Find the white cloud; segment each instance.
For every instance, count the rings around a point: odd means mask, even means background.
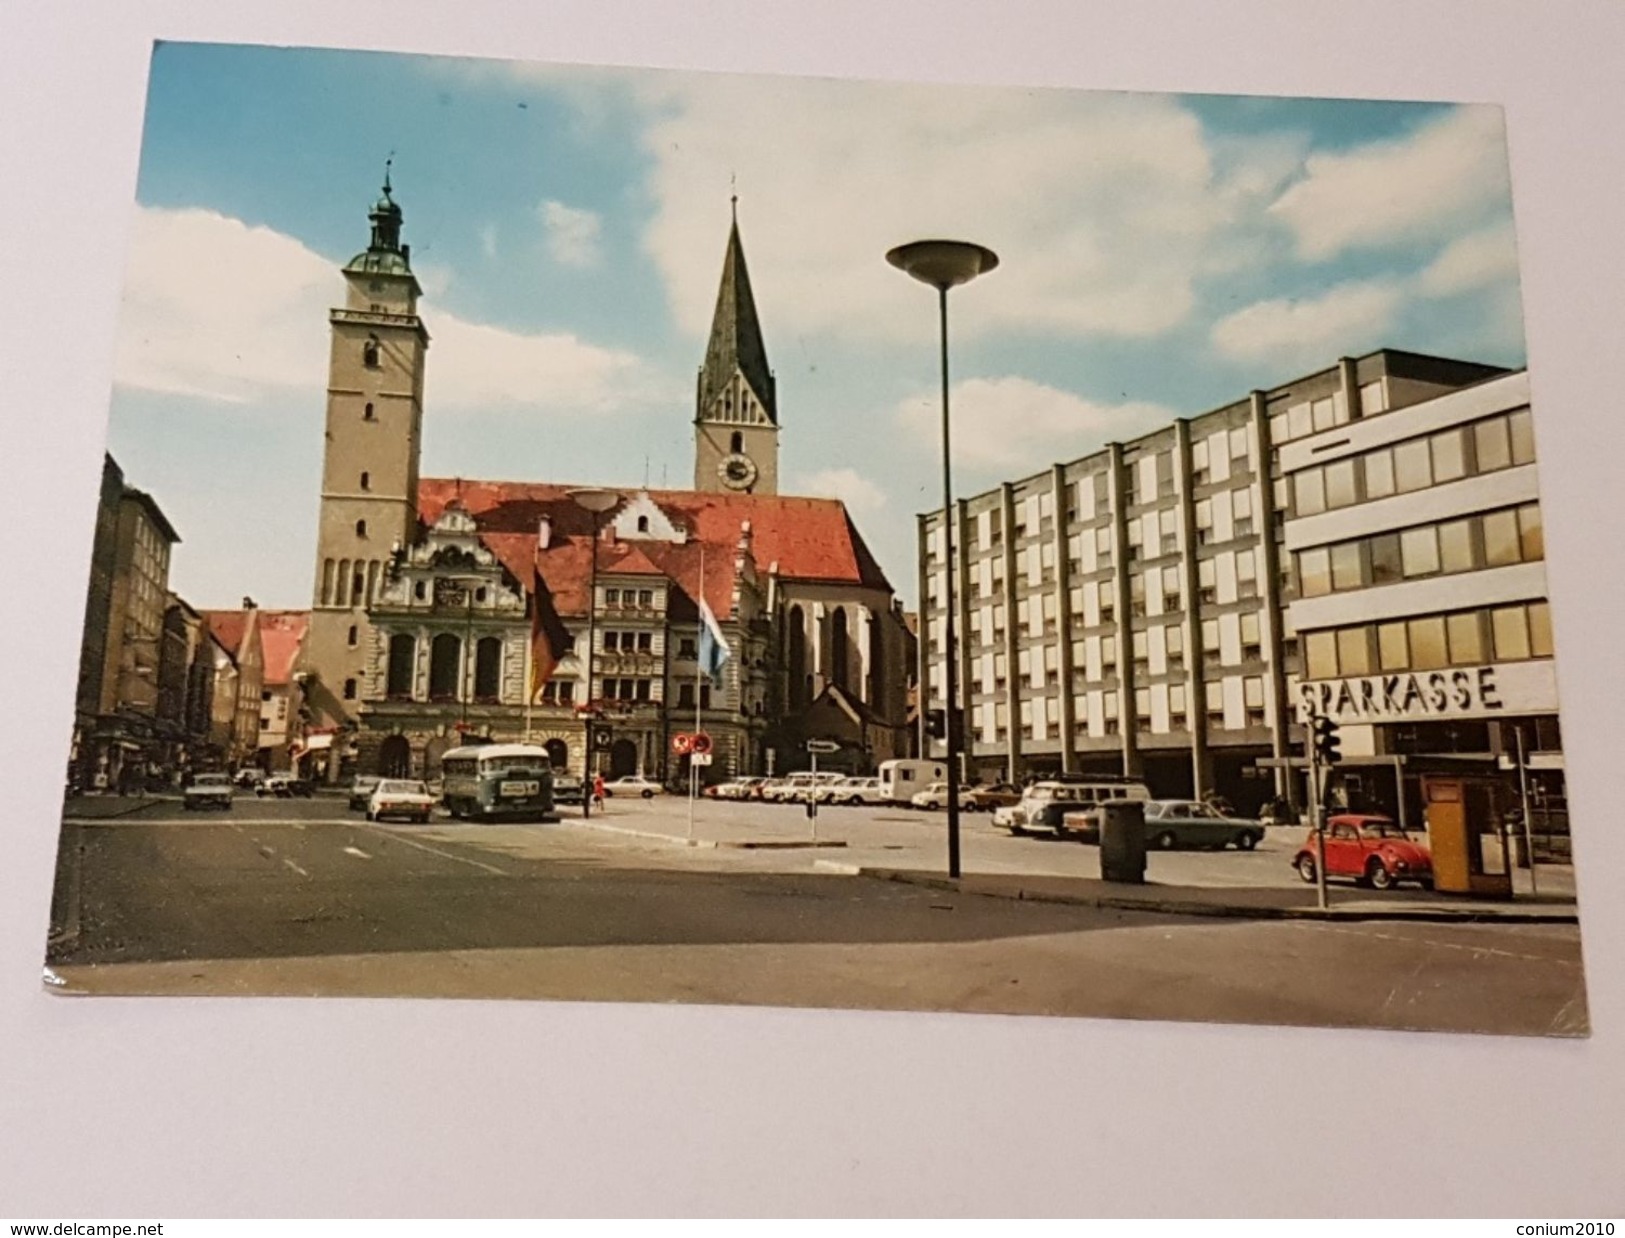
[[[1001,269],[956,296],[955,333],[964,336],[994,330],[1143,338],[1181,324],[1195,304],[1194,282],[1229,251],[1224,234],[1243,213],[1255,217],[1280,183],[1276,175],[1225,180],[1215,171],[1198,119],[1166,96],[960,89],[783,78],[772,81],[713,75],[653,80],[642,97],[654,116],[644,132],[655,209],[643,241],[665,278],[673,315],[690,335],[703,336],[712,310],[726,231],[730,181],[737,174],[741,229],[768,338],[783,341],[820,333],[886,342],[926,337],[936,328],[930,292],[885,265],[886,250],[916,237],[942,235],[976,240],[1001,253]]]
[[[1294,232],[1300,257],[1312,260],[1328,259],[1350,249],[1382,248],[1399,243],[1441,239],[1477,222],[1493,210],[1504,209],[1509,191],[1503,115],[1497,107],[1480,105],[1454,109],[1403,138],[1371,143],[1345,152],[1310,155],[1304,177],[1283,193],[1269,209]]]
[[[599,216],[592,211],[574,208],[555,200],[546,200],[537,208],[544,224],[549,255],[561,265],[582,268],[596,265],[600,257],[599,247],[601,224]]]
[[[1240,361],[1266,363],[1270,373],[1284,373],[1296,367],[1322,365],[1329,356],[1352,355],[1385,342],[1383,338],[1395,322],[1404,301],[1402,286],[1392,281],[1370,281],[1340,285],[1315,298],[1286,298],[1257,302],[1219,320],[1212,329],[1212,342],[1221,353]]]
[[[798,481],[786,492],[816,497],[828,497],[842,500],[852,514],[856,516],[876,513],[886,506],[886,495],[877,484],[850,468],[832,468],[815,472]]]
[[[1433,297],[1450,296],[1516,280],[1518,272],[1516,240],[1511,222],[1505,222],[1464,236],[1450,243],[1418,277],[1416,290],[1423,295]]]
[[[950,393],[954,464],[1015,475],[1036,470],[1058,460],[1070,460],[1099,449],[1107,442],[1125,439],[1170,421],[1176,415],[1171,409],[1148,402],[1102,404],[1021,377],[975,378],[956,384]],[[896,412],[905,429],[934,456],[940,451],[940,392],[931,391],[903,401]]]
[[[479,242],[482,254],[488,259],[493,259],[497,256],[498,248],[498,235],[496,226],[492,223],[487,223],[479,230]]]
[[[336,263],[282,234],[203,209],[139,208],[134,225],[114,379],[126,387],[242,404],[278,390],[306,390],[316,399],[325,386],[329,350],[328,310],[344,301],[345,287]],[[471,322],[435,308],[426,300],[420,307],[432,338],[426,376],[426,398],[436,410],[514,405],[544,412],[611,411],[650,400],[654,385],[642,360],[632,353],[599,347],[568,333],[528,334]],[[449,269],[429,268],[426,281],[441,290],[452,282]]]

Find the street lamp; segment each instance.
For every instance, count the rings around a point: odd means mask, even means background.
[[[912,277],[937,289],[939,301],[942,408],[944,596],[945,724],[944,729],[947,775],[948,849],[949,877],[956,880],[960,875],[959,815],[959,776],[957,746],[957,687],[955,640],[949,390],[947,291],[996,268],[1000,260],[990,249],[974,243],[935,239],[912,242],[892,249],[886,255],[888,262]]]
[[[592,699],[596,603],[597,547],[599,536],[599,518],[618,504],[621,496],[615,491],[590,486],[567,491],[567,496],[579,507],[590,514],[592,530],[590,549],[591,561],[589,587],[587,645],[584,661],[585,675],[585,704],[590,707]],[[590,816],[593,777],[592,760],[594,753],[591,715],[587,714],[585,723],[584,768],[582,791],[583,817]]]

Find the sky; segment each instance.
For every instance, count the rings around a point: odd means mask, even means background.
[[[955,493],[968,495],[1383,346],[1521,367],[1524,341],[1502,111],[1492,106],[1037,90],[570,67],[363,52],[165,43],[154,49],[110,406],[109,445],[131,484],[152,492],[180,533],[170,584],[196,606],[310,605],[328,360],[327,309],[343,301],[342,265],[363,248],[388,158],[431,338],[425,386],[423,475],[682,488],[692,485],[694,392],[720,279],[733,197],[780,406],[780,492],[841,497],[902,598],[914,604],[915,514],[941,504],[936,293],[888,266],[883,254],[901,242],[940,235],[984,243],[1002,259],[997,270],[949,295]]]

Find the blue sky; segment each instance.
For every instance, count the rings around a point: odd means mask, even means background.
[[[337,268],[367,243],[367,213],[390,153],[430,335],[423,470],[428,475],[689,486],[693,395],[726,242],[732,186],[779,398],[782,490],[843,497],[902,596],[913,602],[913,516],[939,496],[935,296],[883,262],[890,246],[926,235],[963,235],[998,251],[1000,270],[951,296],[956,487],[963,495],[1383,345],[1521,366],[1524,350],[1501,112],[1481,106],[969,88],[544,66],[351,52],[164,43],[154,55],[110,421],[110,445],[132,483],[152,491],[181,532],[171,582],[196,605],[309,605],[321,446],[327,309],[342,295]]]

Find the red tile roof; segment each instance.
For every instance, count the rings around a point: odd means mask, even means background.
[[[685,596],[672,609],[675,618],[692,618],[698,588],[702,542],[705,550],[705,596],[716,615],[726,617],[731,611],[732,565],[743,521],[752,524],[752,556],[761,575],[774,571],[784,580],[851,584],[891,591],[891,586],[839,500],[655,490],[646,493],[690,537],[686,543],[638,540],[599,543],[598,573],[659,574],[673,579]],[[419,518],[431,525],[454,498],[476,519],[481,538],[517,580],[529,589],[533,562],[539,563],[560,615],[586,615],[592,517],[568,497],[569,485],[475,481],[438,478],[419,481]],[[549,546],[537,554],[538,528],[543,516],[550,520]],[[627,489],[628,500],[641,492]]]
[[[248,630],[248,620],[253,611],[239,610],[205,610],[200,612],[214,637],[235,659],[241,654],[244,638]]]
[[[267,686],[289,684],[310,620],[310,611],[262,611],[258,612],[264,671],[263,681]]]

